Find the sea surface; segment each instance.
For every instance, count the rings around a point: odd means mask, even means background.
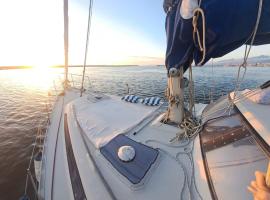
[[[46,104],[53,103],[53,99],[54,90],[60,90],[63,70],[59,68],[47,69],[37,68],[35,69],[5,70],[0,70],[0,173],[0,200],[16,200],[24,194],[26,171],[31,154],[37,129],[40,123],[44,124],[47,114]],[[146,97],[147,96],[158,96],[164,98],[164,93],[167,83],[167,75],[164,67],[150,66],[139,66],[119,67],[115,66],[113,67],[91,67],[87,68],[86,73],[88,77],[85,82],[85,88],[89,90],[119,95],[125,95],[129,87],[130,93]],[[199,67],[193,69],[193,76],[195,87],[195,98],[196,102],[207,103],[211,100],[215,100],[220,96],[234,90],[234,88],[238,67]],[[253,67],[249,67],[241,85],[241,89],[257,87],[266,81],[270,79],[270,68]],[[82,74],[82,68],[70,68],[70,73],[77,74]],[[75,75],[71,78],[79,87],[81,78]],[[31,188],[28,193],[33,192]],[[186,73],[187,78],[189,73]]]

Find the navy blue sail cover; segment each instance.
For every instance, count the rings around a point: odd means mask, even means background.
[[[205,17],[206,29],[205,34],[206,54],[204,62],[201,64],[205,64],[210,59],[220,57],[228,53],[245,44],[250,44],[252,34],[254,30],[257,18],[260,0],[201,0],[200,8],[204,11]],[[182,67],[186,70],[191,62],[195,61],[196,66],[201,61],[202,57],[202,53],[200,50],[197,39],[193,40],[193,31],[192,18],[183,18],[180,13],[180,10],[182,2],[187,0],[164,0],[164,7],[166,13],[167,11],[166,24],[167,42],[166,59],[165,63],[168,70],[173,67],[179,68]],[[254,43],[255,45],[270,44],[270,0],[264,0],[263,3],[260,21]],[[200,16],[197,21],[197,26],[201,39],[203,30],[202,23],[202,17]]]

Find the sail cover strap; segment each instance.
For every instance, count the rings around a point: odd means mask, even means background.
[[[200,7],[197,0],[164,0],[164,9],[167,13],[166,22],[167,43],[166,60],[166,65],[168,70],[173,67],[179,68],[183,67],[185,71],[194,60],[196,65],[200,64],[204,64],[210,59],[220,57],[228,53],[245,44],[250,44],[256,23],[259,9],[260,1],[258,0],[210,0],[212,1],[201,0]],[[270,44],[270,0],[264,0],[263,2],[259,25],[257,31],[253,44],[254,45]],[[203,31],[204,26],[201,14],[197,18],[197,22],[196,26],[200,37],[193,37],[193,30],[191,10],[198,9],[197,4],[204,13],[205,23],[205,31]],[[205,56],[201,48],[199,38],[203,38],[203,33],[205,33]]]

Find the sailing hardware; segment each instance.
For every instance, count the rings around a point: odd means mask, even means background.
[[[141,182],[152,167],[155,163],[157,159],[159,154],[158,150],[152,148],[143,144],[137,142],[131,139],[124,135],[120,134],[114,138],[107,144],[100,149],[101,154],[108,160],[117,171],[125,177],[133,184],[137,184]],[[119,153],[119,150],[125,150],[123,149],[130,151],[131,156],[129,162],[123,162],[124,156]],[[130,149],[133,147],[134,151]],[[128,147],[122,147],[124,146],[130,146]],[[135,156],[132,158],[133,154]],[[121,158],[118,156],[121,155]],[[135,154],[136,151],[136,156]]]
[[[131,146],[121,146],[118,150],[118,156],[120,160],[124,162],[128,162],[132,161],[135,157],[136,153],[134,148]]]
[[[37,153],[36,154],[34,158],[34,162],[35,176],[38,182],[40,182],[41,170],[42,155],[42,151],[40,151]]]
[[[163,122],[167,123],[168,122],[178,124],[182,122],[184,115],[184,109],[183,111],[184,103],[184,99],[183,91],[184,87],[183,74],[183,70],[182,68],[178,69],[172,67],[169,71],[168,85],[167,94],[167,98],[169,102],[168,110],[164,119]]]
[[[267,81],[260,86],[261,89],[264,89],[270,87],[270,80],[268,81]]]
[[[177,4],[177,1],[171,0],[164,0],[163,7],[163,8],[166,13],[170,12],[171,8],[176,4]]]

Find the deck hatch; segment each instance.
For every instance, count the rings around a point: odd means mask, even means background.
[[[158,156],[158,150],[152,148],[143,144],[137,142],[123,135],[119,135],[114,138],[107,144],[100,149],[101,153],[113,166],[116,170],[128,179],[131,183],[136,184],[140,183],[156,160]],[[119,159],[118,154],[118,149],[123,146],[130,146],[134,148],[136,152],[136,154],[133,160],[129,162],[124,162]]]

